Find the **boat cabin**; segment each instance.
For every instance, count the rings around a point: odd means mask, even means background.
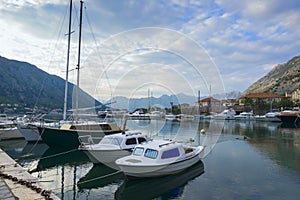
[[[171,158],[178,158],[185,154],[187,154],[193,151],[194,149],[189,147],[185,147],[181,144],[176,142],[170,141],[159,140],[157,141],[155,140],[150,142],[146,145],[142,145],[136,146],[132,154],[132,155],[137,156],[145,157],[147,159],[167,160]]]
[[[132,132],[128,131],[124,133],[123,133],[108,135],[103,138],[100,142],[99,145],[113,145],[120,146],[121,149],[130,149],[134,148],[137,144],[141,144],[145,142],[150,140],[151,139],[147,137],[147,135],[140,132]]]

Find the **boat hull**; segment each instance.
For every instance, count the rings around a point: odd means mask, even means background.
[[[32,126],[24,125],[20,124],[22,125],[18,125],[18,129],[24,137],[27,142],[32,142],[41,141],[42,139],[37,128],[38,127]]]
[[[133,177],[143,178],[152,177],[156,177],[174,174],[178,173],[190,167],[200,161],[200,159],[199,154],[196,155],[188,159],[173,163],[160,165],[144,166],[146,165],[126,165],[118,164],[119,168],[123,171],[126,176]]]
[[[23,135],[20,132],[17,128],[17,127],[14,128],[0,129],[0,141],[3,140],[21,139],[24,139]]]
[[[102,163],[110,167],[119,169],[117,165],[115,163],[116,160],[122,157],[127,156],[131,154],[131,152],[126,150],[121,150],[121,149],[119,150],[84,150],[84,152],[94,164],[98,164]]]
[[[284,123],[299,124],[300,124],[300,116],[299,116],[295,114],[296,115],[280,115],[276,116],[281,119],[280,120]]]
[[[45,142],[48,146],[53,147],[59,146],[60,147],[75,149],[79,147],[80,143],[80,142],[78,138],[80,136],[92,135],[90,136],[93,137],[100,139],[99,140],[94,142],[98,142],[102,139],[101,138],[108,134],[118,133],[121,131],[119,130],[104,131],[102,130],[66,130],[57,128],[43,127],[38,127],[39,132],[42,138],[43,142]]]

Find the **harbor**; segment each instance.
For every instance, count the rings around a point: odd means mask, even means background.
[[[41,182],[47,190],[51,191],[61,199],[152,199],[156,198],[171,199],[193,199],[201,197],[208,199],[296,199],[299,195],[300,177],[299,158],[300,130],[297,124],[289,124],[248,120],[228,120],[224,121],[214,120],[203,120],[199,122],[192,121],[136,120],[131,120],[126,123],[130,130],[141,130],[149,135],[167,139],[188,140],[193,139],[203,145],[208,136],[199,132],[204,129],[208,131],[212,124],[223,126],[222,131],[214,147],[206,157],[191,167],[175,175],[152,178],[148,178],[133,180],[129,179],[120,171],[109,167],[103,164],[93,164],[82,151],[48,147],[44,142],[28,143],[23,139],[0,141],[0,147],[21,166],[31,171],[31,175]]]
[[[107,200],[150,199],[175,200],[206,199],[297,200],[300,195],[300,56],[295,50],[299,49],[297,24],[300,14],[295,11],[299,3],[272,2],[272,6],[265,2],[249,1],[237,4],[225,4],[220,1],[156,2],[115,1],[111,2],[74,0],[62,1],[36,2],[9,1],[0,6],[0,23],[2,28],[0,58],[0,200],[26,199],[65,200],[86,200],[103,199]]]

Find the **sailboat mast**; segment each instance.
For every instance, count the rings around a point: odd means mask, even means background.
[[[66,72],[66,76],[65,87],[64,104],[63,116],[63,120],[66,120],[67,107],[68,93],[68,81],[69,65],[70,49],[71,33],[71,28],[72,12],[72,0],[70,0],[70,5],[69,16],[69,20],[68,37],[68,46],[67,55]]]
[[[81,40],[82,24],[82,13],[83,1],[81,0],[80,3],[80,16],[79,33],[79,40],[78,51],[78,55],[77,72],[77,78],[76,95],[76,105],[75,122],[79,121],[78,120],[78,101],[79,85],[79,79],[80,75],[79,77],[80,65],[80,61],[81,45]]]

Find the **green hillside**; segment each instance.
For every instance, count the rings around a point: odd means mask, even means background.
[[[1,82],[0,87],[0,104],[6,103],[13,104],[22,104],[28,107],[33,108],[34,106],[48,108],[63,108],[64,94],[65,80],[57,76],[49,74],[41,70],[35,66],[31,64],[14,60],[10,60],[6,58],[0,56],[0,78]],[[80,107],[89,107],[99,103],[86,93],[80,90],[79,96],[80,94],[79,103]],[[68,109],[72,108],[72,94],[74,85],[69,82],[68,100]]]

